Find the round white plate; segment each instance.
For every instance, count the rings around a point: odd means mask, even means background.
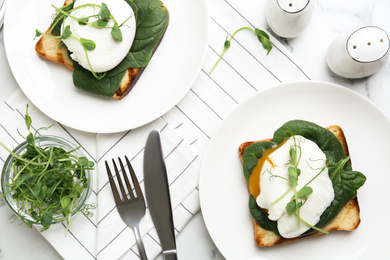
[[[214,242],[226,259],[290,259],[382,259],[390,256],[390,248],[387,243],[390,226],[387,222],[390,214],[387,191],[390,183],[389,167],[387,163],[390,157],[390,120],[374,104],[364,97],[343,87],[327,83],[309,81],[283,84],[260,93],[239,106],[223,123],[211,141],[203,160],[200,177],[200,199],[202,211],[207,228]],[[294,119],[303,119],[325,126],[339,124],[345,132],[351,156],[353,168],[365,174],[367,178],[365,185],[358,191],[361,215],[361,223],[357,230],[351,232],[335,231],[328,234],[268,248],[256,247],[253,237],[252,222],[248,207],[248,196],[246,183],[238,155],[238,146],[244,142],[265,139],[273,136],[273,132],[284,123]]]
[[[16,80],[23,91],[33,104],[50,117],[59,122],[70,127],[84,131],[102,133],[117,132],[132,129],[147,124],[165,113],[178,103],[189,90],[199,73],[204,60],[208,43],[208,14],[205,0],[163,0],[170,13],[170,21],[164,37],[160,45],[136,85],[124,99],[119,101],[111,98],[103,98],[86,93],[74,87],[72,80],[72,71],[55,63],[39,57],[35,51],[35,29],[46,30],[50,24],[54,10],[50,5],[63,6],[63,0],[42,0],[36,1],[21,0],[9,2],[5,18],[4,31],[5,48],[9,64]]]

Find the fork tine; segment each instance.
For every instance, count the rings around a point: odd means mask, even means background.
[[[115,202],[117,203],[121,201],[116,185],[113,179],[113,177],[109,167],[107,161],[105,161],[106,170],[108,175],[109,182],[111,187]]]
[[[123,200],[127,200],[127,195],[122,182],[119,171],[113,158],[112,160],[114,167],[115,173],[116,171],[117,178],[120,188]],[[125,175],[125,173],[122,174]]]
[[[126,155],[125,158],[125,159],[129,169],[131,177],[133,181],[133,183],[137,196],[137,198],[143,198],[143,194],[139,184],[138,180],[130,162],[127,157]]]
[[[121,167],[122,173],[122,174],[124,177],[128,192],[129,192],[130,198],[135,198],[134,194],[133,193],[132,188],[127,175],[126,171],[122,162],[120,158],[119,157],[119,162]],[[128,160],[127,161],[128,163]]]
[[[113,158],[112,160],[117,179],[119,184],[123,199],[121,199],[119,194],[117,185],[113,178],[111,171],[108,165],[107,161],[105,161],[105,164],[108,177],[119,215],[125,223],[134,229],[136,241],[137,243],[141,259],[147,259],[145,249],[140,232],[140,223],[145,216],[145,201],[141,191],[140,186],[134,171],[126,155],[125,159],[128,166],[137,197],[135,198],[132,188],[130,184],[131,182],[126,173],[125,168],[120,157],[118,159],[124,180],[130,194],[130,200],[126,195],[127,193],[124,188],[122,178],[119,173],[118,168]]]

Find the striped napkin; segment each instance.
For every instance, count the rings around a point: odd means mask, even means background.
[[[177,119],[174,113],[170,113],[142,127],[130,131],[111,134],[97,134],[81,132],[64,126],[50,119],[33,106],[19,89],[13,96],[0,106],[0,141],[11,149],[24,140],[19,133],[26,134],[26,129],[24,118],[27,103],[29,106],[29,113],[33,120],[32,128],[37,129],[41,127],[53,125],[48,131],[41,131],[41,134],[47,134],[60,136],[80,145],[89,158],[96,163],[93,179],[93,192],[86,203],[97,203],[98,206],[92,217],[88,217],[82,213],[76,214],[72,219],[68,234],[65,236],[65,224],[54,225],[48,230],[41,233],[48,240],[64,259],[128,259],[138,259],[138,251],[133,230],[124,223],[118,214],[107,177],[104,163],[107,159],[111,164],[111,159],[127,156],[131,162],[143,189],[143,162],[144,146],[149,132],[154,129],[160,131],[162,144],[168,174],[176,235],[180,233],[184,226],[199,209],[198,190],[199,169],[200,159],[194,148],[190,146],[195,142],[190,137],[184,138],[181,134],[184,130],[186,124]],[[141,225],[141,231],[149,259],[154,259],[161,253],[161,246],[147,207],[147,213]],[[9,154],[5,150],[0,149],[0,168]]]

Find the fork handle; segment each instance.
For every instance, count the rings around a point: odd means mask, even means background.
[[[145,248],[142,239],[139,226],[138,225],[134,227],[135,231],[135,236],[137,243],[139,251],[140,257],[141,260],[148,260],[145,250]]]

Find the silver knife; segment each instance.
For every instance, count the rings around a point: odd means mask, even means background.
[[[175,236],[169,188],[165,164],[163,156],[159,132],[155,130],[152,130],[149,135],[145,146],[144,157],[144,176],[145,194],[151,216],[159,237],[163,252],[164,260],[176,260],[177,258]]]

